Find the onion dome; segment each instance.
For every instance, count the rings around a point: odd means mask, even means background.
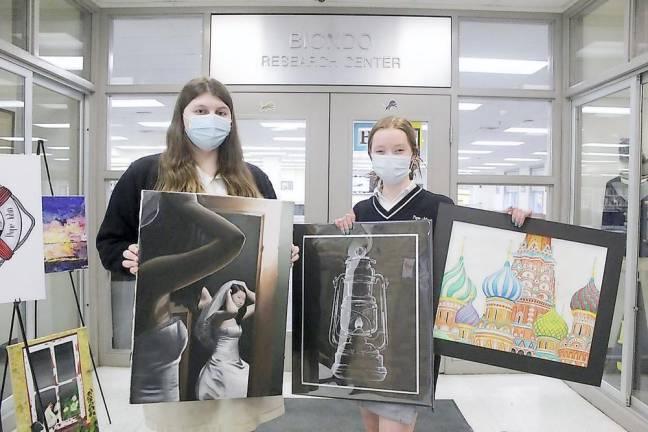
[[[598,305],[600,296],[600,293],[595,284],[593,276],[586,285],[575,293],[572,297],[570,304],[571,310],[581,310],[596,314],[598,309]]]
[[[537,337],[551,337],[560,341],[564,339],[568,334],[569,330],[565,321],[557,312],[554,307],[549,311],[538,318],[534,324],[534,330]]]
[[[512,301],[516,301],[521,296],[522,290],[522,286],[516,276],[512,273],[510,261],[507,260],[503,268],[485,278],[482,285],[482,289],[486,297],[497,297],[506,299]]]
[[[464,265],[464,259],[461,255],[457,264],[451,269],[444,274],[441,290],[441,298],[449,298],[462,303],[472,302],[476,297],[477,293],[477,289],[475,285],[466,273]]]
[[[458,324],[464,324],[472,326],[476,326],[480,321],[480,317],[477,311],[474,307],[472,303],[468,303],[459,310],[456,315],[455,322]]]

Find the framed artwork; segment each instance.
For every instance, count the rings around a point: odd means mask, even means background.
[[[16,300],[40,300],[45,298],[44,272],[43,231],[41,203],[41,172],[40,157],[33,155],[0,155],[0,288],[0,303],[12,302]]]
[[[432,341],[429,323],[432,318],[432,271],[431,225],[429,221],[379,223],[355,223],[350,235],[343,235],[335,225],[295,225],[293,242],[301,248],[301,258],[293,268],[293,394],[403,403],[432,406],[433,368]]]
[[[242,398],[282,394],[283,368],[293,207],[291,203],[274,200],[214,196],[197,194],[143,191],[140,224],[140,263],[136,287],[131,386],[131,404]]]
[[[50,431],[65,431],[94,432],[99,430],[94,403],[95,398],[91,373],[92,365],[90,358],[87,332],[85,328],[79,328],[29,341],[33,371],[36,377],[37,385],[33,381],[26,350],[22,342],[8,347],[8,353],[16,415],[17,431],[22,432],[37,430],[46,422]],[[43,411],[38,405],[38,393],[43,404]]]
[[[593,385],[600,385],[607,349],[625,245],[623,237],[618,234],[530,218],[520,230],[512,225],[509,215],[455,206],[442,205],[439,210],[435,242],[435,292],[437,308],[434,327],[435,346],[438,354]]]
[[[84,196],[43,196],[42,200],[45,267],[45,273],[61,272],[87,268],[88,264],[85,201]]]

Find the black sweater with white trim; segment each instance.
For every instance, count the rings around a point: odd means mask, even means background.
[[[443,195],[435,194],[424,189],[417,185],[413,190],[404,197],[388,211],[381,206],[378,199],[375,195],[356,204],[353,208],[357,222],[403,221],[418,219],[429,219],[435,222],[437,217],[438,209],[440,203],[444,203],[453,204],[453,200]]]

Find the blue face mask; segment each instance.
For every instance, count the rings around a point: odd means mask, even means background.
[[[206,115],[198,115],[184,116],[185,132],[193,144],[204,151],[210,151],[219,147],[228,136],[231,130],[231,120],[215,114],[210,114]]]

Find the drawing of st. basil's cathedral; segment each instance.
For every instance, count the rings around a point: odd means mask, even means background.
[[[515,253],[507,258],[502,268],[485,278],[482,284],[482,291],[486,297],[485,308],[481,316],[472,303],[477,295],[477,288],[466,272],[463,250],[456,265],[444,274],[434,329],[434,337],[472,344],[478,346],[582,366],[587,366],[600,292],[595,285],[593,276],[585,286],[574,293],[570,302],[573,318],[571,333],[565,321],[555,309],[556,290],[555,269],[556,262],[553,256],[551,238],[528,234]]]

